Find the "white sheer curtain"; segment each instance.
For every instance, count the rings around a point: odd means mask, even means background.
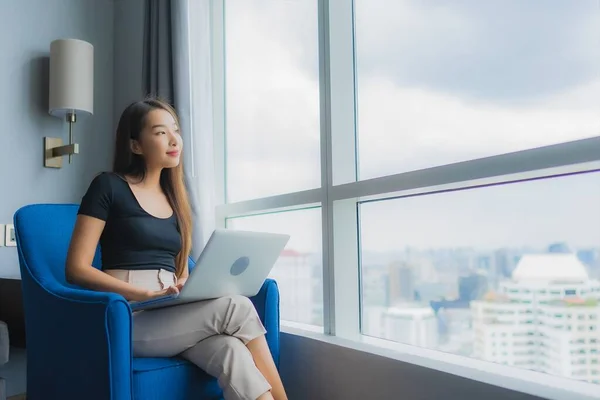
[[[204,247],[215,226],[215,195],[213,139],[213,124],[211,62],[210,1],[179,0],[172,2],[173,28],[173,59],[175,94],[175,103],[181,119],[181,127],[184,143],[184,162],[186,177],[194,214],[194,232],[192,257],[196,258]]]

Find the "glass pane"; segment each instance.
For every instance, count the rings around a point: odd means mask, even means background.
[[[394,0],[356,0],[355,36],[357,71],[357,94],[360,178],[365,179],[595,136],[600,132],[600,52],[600,9],[596,0],[571,1],[467,0],[449,2]]]
[[[580,175],[439,194],[367,203],[360,205],[362,289],[362,334],[456,354],[591,382],[596,379],[594,371],[600,372],[600,345],[596,339],[600,328],[600,206],[600,172]],[[580,363],[585,372],[576,372],[576,363]]]
[[[319,89],[317,0],[289,1],[261,0],[227,0],[225,4],[226,94],[226,146],[227,200],[232,202],[320,187]]]
[[[293,211],[227,219],[227,227],[233,229],[279,233],[289,234],[291,237],[286,247],[271,272],[270,277],[278,282],[280,294],[280,305],[281,319],[294,322],[319,326],[323,326],[323,296],[321,224],[321,208],[313,208]]]

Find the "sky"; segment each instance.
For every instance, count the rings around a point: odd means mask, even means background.
[[[600,3],[595,0],[478,1],[474,0],[453,1],[355,0],[355,28],[357,99],[360,178],[364,179],[600,135]],[[312,0],[230,0],[226,1],[227,159],[229,201],[236,201],[318,187],[320,183],[317,2]],[[362,244],[369,250],[390,251],[406,246],[428,247],[467,246],[495,247],[531,245],[543,246],[552,241],[566,241],[575,246],[600,246],[600,178],[598,174],[361,205]],[[243,227],[292,233],[291,247],[312,252],[320,249],[320,216],[319,209],[244,219]]]

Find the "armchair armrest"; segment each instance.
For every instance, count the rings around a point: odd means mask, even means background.
[[[126,300],[118,294],[83,290],[57,284],[46,284],[46,290],[36,280],[25,274],[23,278],[24,291],[29,294],[24,300],[26,315],[27,354],[30,360],[27,364],[28,384],[28,398],[34,399],[53,398],[71,398],[128,400],[132,398],[131,387],[132,361],[131,338],[131,310]]]
[[[276,281],[272,279],[266,279],[261,289],[257,295],[251,298],[261,320],[266,329],[266,339],[270,350],[276,365],[279,366],[280,317],[279,306],[279,290]]]

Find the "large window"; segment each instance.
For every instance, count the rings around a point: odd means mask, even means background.
[[[217,188],[223,189],[217,209],[218,224],[233,228],[290,233],[292,238],[271,276],[280,282],[282,321],[321,326],[325,334],[394,346],[411,345],[415,351],[436,350],[482,366],[500,364],[597,384],[600,346],[589,339],[600,329],[600,186],[600,11],[596,1],[477,1],[445,2],[390,0],[213,0],[215,71],[225,71],[214,81],[216,122],[215,149],[226,157],[217,158]],[[589,369],[572,369],[583,353]],[[584,315],[583,324],[568,315]]]
[[[600,172],[431,194],[425,193],[418,196],[360,203],[362,289],[362,332],[367,335],[491,361],[501,361],[496,351],[507,339],[497,339],[492,336],[511,336],[511,366],[526,362],[518,357],[519,352],[531,352],[531,359],[544,356],[539,350],[546,342],[542,335],[560,337],[565,331],[561,312],[570,310],[557,304],[566,297],[576,298],[574,289],[568,289],[570,284],[584,290],[590,286],[599,287],[591,278],[599,276],[600,206]],[[536,318],[527,326],[528,315],[546,312],[548,300],[558,302],[544,322]],[[552,298],[541,300],[532,293],[541,286],[545,288],[561,288]],[[530,332],[534,334],[534,340],[523,340],[522,336]],[[597,313],[600,309],[595,306],[589,311]]]

